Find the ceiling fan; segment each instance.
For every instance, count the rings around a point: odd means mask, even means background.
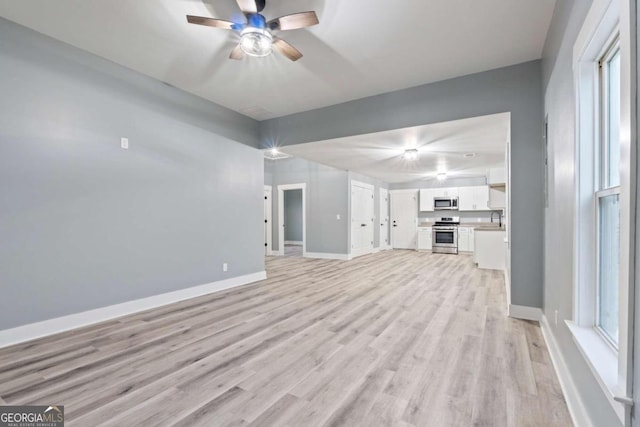
[[[227,20],[187,15],[188,23],[231,30],[240,31],[240,43],[231,51],[230,59],[241,60],[247,55],[257,57],[268,56],[274,49],[293,61],[297,61],[304,55],[285,40],[273,35],[272,31],[283,31],[309,27],[319,23],[318,17],[314,11],[301,12],[287,15],[267,21],[261,13],[265,6],[267,0],[236,0],[246,19],[246,23],[237,23]]]

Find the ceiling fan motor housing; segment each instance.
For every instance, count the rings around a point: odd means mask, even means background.
[[[258,13],[256,14],[247,14],[247,22],[248,20],[247,26],[255,28],[264,29],[267,27],[267,23],[265,17]]]

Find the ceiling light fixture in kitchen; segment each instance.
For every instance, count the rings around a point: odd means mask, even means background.
[[[413,161],[417,159],[418,155],[418,150],[414,148],[415,149],[407,149],[404,151],[403,158],[407,160]]]
[[[441,181],[446,180],[447,176],[447,173],[445,172],[440,172],[442,173],[438,173],[436,177],[438,181]]]

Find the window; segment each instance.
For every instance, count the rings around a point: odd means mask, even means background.
[[[614,0],[593,0],[588,15],[576,40],[573,53],[577,109],[575,158],[576,186],[574,258],[574,291],[573,320],[566,322],[580,351],[611,406],[623,423],[629,405],[633,382],[630,368],[632,359],[631,320],[633,313],[633,299],[630,295],[634,286],[633,223],[635,196],[631,191],[636,178],[631,155],[631,71],[628,59],[630,49],[629,28],[621,16],[621,3]]]
[[[597,289],[596,328],[602,333],[609,343],[617,349],[619,337],[619,281],[620,259],[620,105],[620,50],[617,38],[603,54],[598,62],[599,66],[599,95],[598,100],[600,113],[599,140],[596,146],[597,151],[596,156],[599,166],[595,196],[597,208]]]

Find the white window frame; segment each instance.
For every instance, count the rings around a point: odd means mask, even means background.
[[[627,3],[617,0],[594,0],[574,46],[573,58],[576,100],[576,139],[575,152],[576,186],[574,245],[574,291],[573,321],[566,321],[577,345],[611,405],[621,421],[627,425],[631,415],[632,369],[632,332],[633,296],[631,292],[635,268],[632,232],[635,228],[635,213],[630,210],[635,204],[635,165],[632,161],[631,122],[630,11]],[[620,39],[621,75],[620,185],[616,190],[620,195],[620,277],[619,300],[619,333],[617,350],[597,329],[597,262],[598,198],[596,193],[600,188],[600,156],[596,151],[600,146],[600,78],[599,61],[618,34]]]
[[[617,354],[619,347],[619,339],[616,343],[600,325],[600,270],[601,246],[599,229],[600,225],[600,199],[616,194],[620,196],[621,190],[620,185],[610,186],[608,182],[609,168],[608,154],[610,141],[608,131],[609,127],[608,118],[608,112],[605,107],[609,102],[609,94],[604,84],[608,78],[608,72],[604,64],[612,57],[614,52],[620,52],[620,37],[617,29],[609,37],[598,56],[597,91],[593,102],[598,108],[598,114],[594,124],[596,131],[593,143],[596,152],[595,156],[594,179],[595,177],[594,200],[595,221],[596,227],[595,280],[596,288],[594,292],[596,301],[594,308],[594,324],[596,330]]]

